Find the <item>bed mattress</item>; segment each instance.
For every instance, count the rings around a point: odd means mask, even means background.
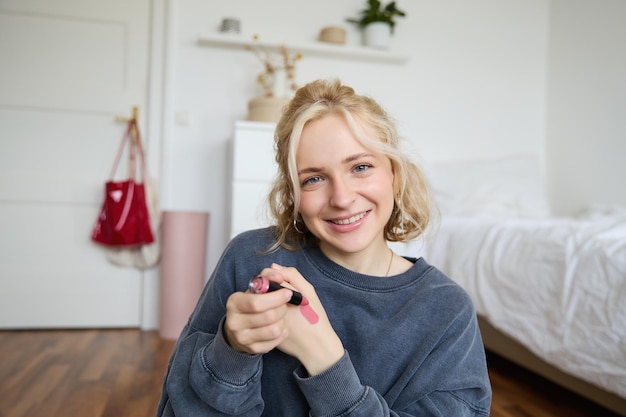
[[[479,314],[484,317],[496,328],[519,342],[541,358],[566,372],[626,399],[626,211],[605,212],[596,210],[578,218],[525,219],[511,218],[449,217],[443,219],[435,237],[418,249],[429,262],[442,270],[468,291]]]

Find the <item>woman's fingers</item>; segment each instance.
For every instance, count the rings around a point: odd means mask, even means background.
[[[232,325],[240,329],[263,327],[281,320],[286,315],[286,301],[290,299],[292,294],[291,290],[286,289],[271,293],[260,295],[245,293],[236,293],[231,296],[227,302],[227,314],[231,314],[233,317]]]
[[[296,268],[272,264],[270,268],[266,268],[259,274],[286,288],[262,294],[236,292],[229,297],[226,307],[227,312],[224,327],[224,335],[230,346],[237,350],[248,353],[265,353],[280,345],[290,336],[290,331],[305,334],[300,327],[305,323],[313,324],[306,316],[300,308],[287,304],[292,295],[292,290],[298,291],[312,304],[304,307],[311,310],[316,317],[315,324],[321,316],[326,321],[325,314],[313,287],[299,272]]]
[[[271,351],[288,337],[288,332],[287,328],[283,322],[253,329],[244,329],[240,331],[234,332],[227,342],[236,350],[251,354],[262,354]]]
[[[224,335],[230,346],[237,350],[248,353],[264,353],[274,348],[287,337],[287,327],[285,321],[287,310],[286,302],[291,296],[291,290],[281,290],[266,294],[235,293],[230,296],[226,306],[227,312],[224,327]]]
[[[314,288],[300,273],[295,267],[287,267],[274,263],[273,263],[270,268],[266,268],[259,274],[288,288],[292,288],[300,292],[308,294],[314,292]]]

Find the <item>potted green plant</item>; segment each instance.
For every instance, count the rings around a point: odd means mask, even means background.
[[[360,13],[360,18],[349,18],[345,21],[353,23],[363,30],[365,45],[380,48],[387,48],[395,28],[397,17],[405,17],[407,13],[397,8],[396,1],[392,1],[384,6],[382,2],[378,0],[367,0],[367,5]]]

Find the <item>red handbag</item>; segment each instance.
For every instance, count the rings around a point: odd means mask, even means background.
[[[110,179],[105,185],[105,198],[99,215],[91,235],[92,240],[100,244],[108,246],[136,246],[154,242],[154,237],[151,229],[150,218],[146,202],[146,196],[144,184],[145,172],[144,155],[136,118],[129,120],[127,130],[122,140],[111,172]],[[129,162],[130,171],[128,180],[115,182],[113,179],[126,144],[130,137]],[[136,160],[138,154],[140,162],[141,181],[136,181]]]

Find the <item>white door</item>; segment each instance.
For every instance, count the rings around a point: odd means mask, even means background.
[[[96,327],[135,327],[141,325],[143,272],[116,267],[107,262],[103,249],[92,243],[89,237],[103,197],[103,185],[108,176],[125,124],[114,121],[116,115],[130,115],[132,106],[139,106],[140,125],[144,126],[148,84],[150,0],[0,0],[0,328]]]

